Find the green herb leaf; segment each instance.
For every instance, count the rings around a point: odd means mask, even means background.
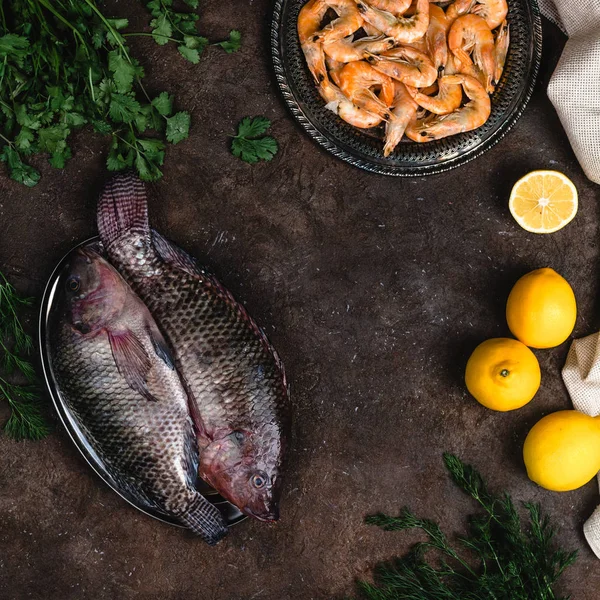
[[[113,74],[113,78],[118,92],[125,93],[131,91],[134,78],[136,74],[136,68],[116,50],[114,50],[108,53],[108,63],[109,69]]]
[[[162,92],[161,94],[153,99],[151,103],[162,116],[168,116],[172,113],[173,107],[173,98],[166,92]]]
[[[200,59],[199,50],[191,48],[189,48],[185,45],[178,46],[178,50],[183,57],[190,62],[194,64],[198,64]]]
[[[241,33],[236,30],[232,30],[229,35],[229,39],[215,44],[218,45],[222,48],[228,53],[232,53],[238,51],[241,46]]]
[[[36,185],[40,178],[40,175],[38,171],[32,167],[22,162],[18,153],[7,144],[0,155],[0,160],[7,163],[9,169],[10,177],[17,182],[22,183],[28,187],[32,187]]]
[[[34,131],[26,127],[22,127],[20,131],[13,141],[17,149],[23,154],[27,154],[33,151],[32,144],[34,140],[35,136]]]
[[[189,113],[182,111],[167,119],[166,137],[169,142],[176,144],[188,137],[191,119]]]
[[[131,123],[136,117],[140,110],[140,104],[131,96],[117,93],[113,93],[111,98],[110,107],[110,115],[116,122]]]
[[[150,24],[153,27],[152,34],[157,44],[164,45],[168,43],[171,37],[173,32],[171,24],[169,21],[167,14],[161,14],[160,16],[152,20]]]
[[[240,123],[238,127],[238,134],[233,137],[231,148],[232,153],[237,157],[250,164],[254,164],[260,160],[270,161],[278,151],[278,145],[275,139],[269,136],[262,137],[258,137],[266,132],[271,124],[270,120],[265,117],[259,116],[254,118],[248,117],[244,118]]]
[[[268,130],[271,125],[271,123],[269,119],[263,116],[258,116],[256,117],[245,117],[240,123],[238,127],[238,136],[241,137],[252,138],[263,134]]]

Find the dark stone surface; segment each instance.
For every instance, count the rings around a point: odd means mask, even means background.
[[[386,534],[363,526],[362,516],[377,510],[396,511],[407,503],[424,516],[439,520],[448,532],[463,532],[466,514],[475,508],[449,483],[440,456],[447,449],[478,466],[494,489],[508,489],[516,500],[539,500],[560,526],[559,541],[581,551],[578,563],[566,573],[561,590],[579,600],[597,600],[600,579],[597,561],[583,539],[582,524],[599,501],[595,483],[565,495],[546,492],[527,480],[520,453],[526,432],[542,415],[570,405],[559,374],[569,345],[537,353],[543,372],[542,389],[526,408],[506,415],[487,411],[467,395],[462,379],[465,362],[475,345],[486,338],[508,334],[503,313],[506,296],[517,277],[532,269],[550,265],[572,282],[580,308],[575,337],[599,329],[598,190],[582,174],[544,90],[563,43],[561,35],[546,22],[543,74],[532,102],[513,131],[486,155],[458,170],[430,178],[403,180],[364,174],[318,149],[291,119],[278,96],[270,71],[267,40],[269,1],[223,2],[203,3],[202,29],[217,38],[236,25],[246,35],[242,52],[229,56],[212,48],[197,67],[183,62],[172,48],[159,48],[147,39],[135,44],[155,88],[175,92],[180,106],[194,112],[191,139],[169,150],[163,180],[150,187],[152,223],[160,230],[211,266],[265,328],[286,362],[292,386],[295,424],[280,523],[273,527],[250,521],[235,527],[227,541],[212,549],[185,533],[141,515],[102,484],[79,455],[59,425],[42,443],[15,443],[0,435],[0,599],[143,599],[263,600],[332,598],[351,592],[355,576],[367,576],[374,562],[404,552],[417,537],[409,533]],[[0,266],[21,290],[39,297],[54,265],[73,244],[95,234],[94,212],[97,194],[104,179],[105,141],[86,132],[76,135],[73,159],[64,171],[55,171],[39,160],[44,179],[32,191],[0,177]],[[570,227],[550,236],[529,235],[517,226],[507,210],[508,192],[517,178],[534,168],[558,168],[573,179],[580,193],[580,212]],[[261,113],[271,118],[282,149],[272,163],[249,166],[230,156],[227,137],[241,117]],[[132,9],[116,2],[111,5],[120,15]],[[143,13],[135,13],[137,28],[147,22]]]

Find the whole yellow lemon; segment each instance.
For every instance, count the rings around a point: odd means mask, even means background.
[[[568,491],[576,489],[584,485],[594,477],[600,469],[600,417],[592,417],[574,410],[566,410],[553,413],[541,419],[529,432],[524,445],[523,454],[528,476],[534,482],[547,489],[554,491]]]
[[[575,325],[577,313],[575,296],[571,287],[568,282],[551,268],[543,268],[531,272],[520,278],[511,291],[507,301],[506,314],[508,325],[513,335],[528,346],[535,348],[548,348],[560,345],[569,337]]]
[[[509,411],[522,407],[533,398],[540,386],[541,374],[537,358],[529,348],[519,341],[508,338],[494,338],[484,342],[475,349],[467,363],[465,375],[465,380],[468,391],[485,407],[499,411]]]

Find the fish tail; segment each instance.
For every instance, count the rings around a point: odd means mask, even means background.
[[[197,493],[188,507],[187,511],[179,517],[181,522],[210,545],[214,545],[219,541],[228,533],[228,529],[218,508],[211,504],[202,494]]]
[[[116,175],[106,184],[100,196],[97,213],[98,229],[102,241],[107,248],[124,234],[134,231],[142,233],[149,236],[149,228],[147,198],[143,182],[132,172],[124,172]]]

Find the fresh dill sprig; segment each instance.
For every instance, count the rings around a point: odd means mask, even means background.
[[[523,527],[520,516],[508,493],[498,496],[489,492],[480,474],[472,467],[463,463],[456,456],[446,453],[443,459],[453,481],[479,504],[484,513],[470,518],[468,537],[459,538],[457,545],[452,545],[437,524],[429,520],[417,518],[407,507],[396,517],[380,514],[367,517],[365,522],[388,531],[407,529],[420,529],[427,535],[427,541],[416,544],[407,556],[378,565],[375,570],[373,583],[358,582],[361,598],[371,600],[569,600],[555,595],[553,587],[565,569],[576,560],[577,552],[571,552],[555,547],[553,540],[555,532],[548,517],[542,515],[538,504],[524,503],[529,518],[527,526]],[[434,567],[427,560],[427,552],[434,550],[436,559]]]
[[[31,306],[32,298],[22,298],[0,271],[0,399],[4,399],[10,407],[11,415],[4,427],[5,432],[11,437],[18,440],[26,439],[39,440],[47,435],[48,429],[40,410],[40,402],[34,367],[28,359],[33,346],[32,338],[24,329],[18,314],[22,308]],[[21,384],[8,380],[16,376],[27,383]]]

